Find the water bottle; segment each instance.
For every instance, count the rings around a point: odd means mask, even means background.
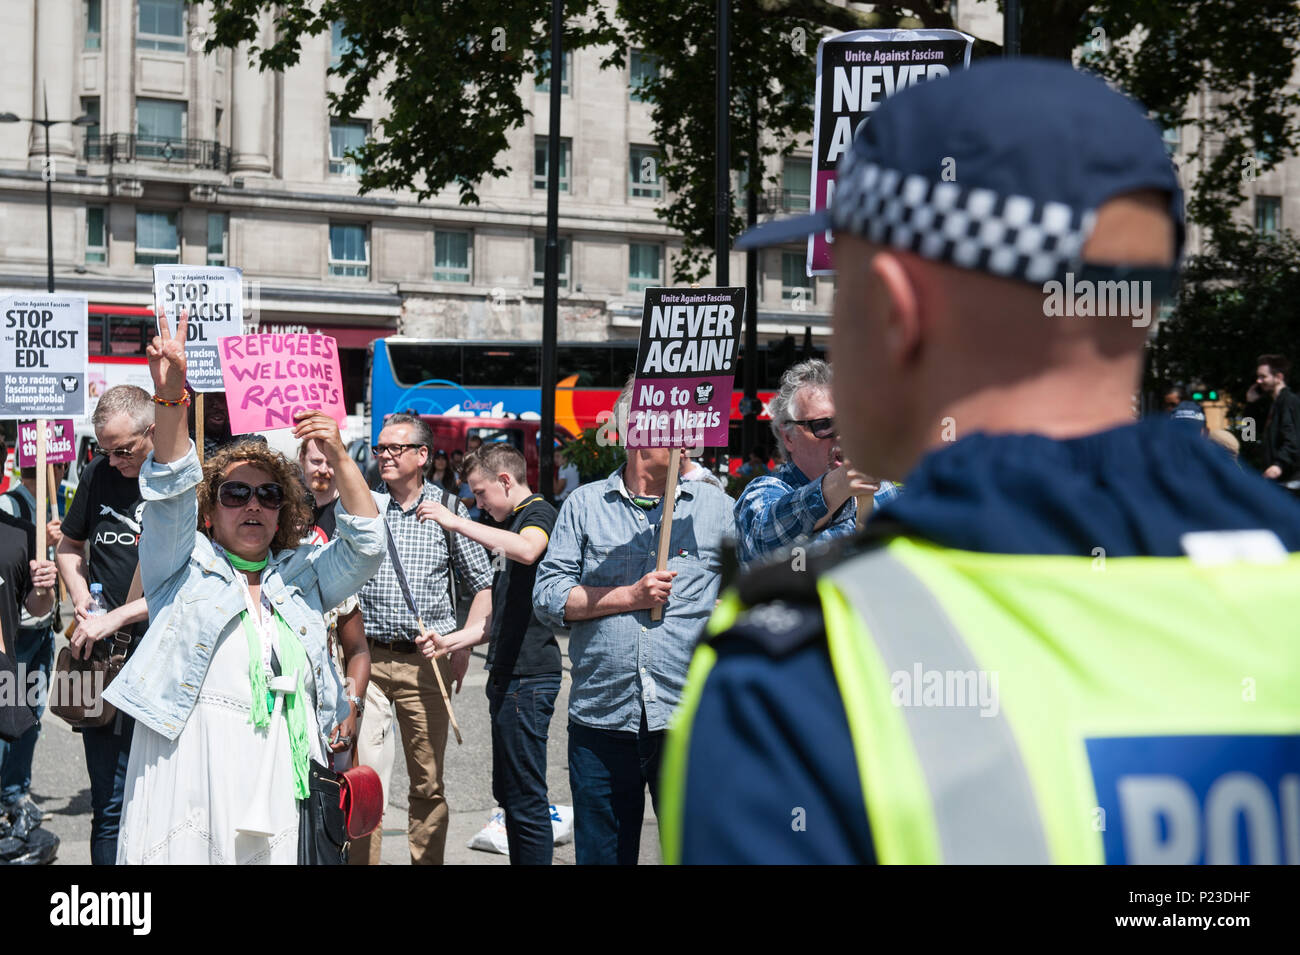
[[[107,609],[104,604],[102,589],[102,584],[93,582],[90,586],[90,602],[87,611],[88,617],[94,617],[101,616],[107,613]]]

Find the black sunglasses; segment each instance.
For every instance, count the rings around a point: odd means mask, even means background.
[[[265,483],[254,488],[247,483],[239,481],[227,481],[218,487],[218,500],[221,505],[228,508],[237,508],[246,506],[255,492],[259,504],[269,509],[279,509],[284,504],[284,494],[282,486],[277,483]]]
[[[815,438],[821,439],[832,437],[836,434],[833,418],[828,417],[814,419],[794,420],[791,423],[801,426],[810,431]]]

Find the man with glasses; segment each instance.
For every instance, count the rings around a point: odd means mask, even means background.
[[[99,448],[97,458],[85,469],[75,497],[63,523],[56,559],[76,612],[77,625],[69,641],[74,653],[88,659],[95,643],[123,630],[132,636],[132,650],[147,627],[148,609],[143,597],[127,601],[138,566],[138,548],[144,504],[137,481],[143,461],[153,450],[154,405],[147,391],[132,385],[119,385],[103,393],[91,418]],[[121,713],[104,727],[81,730],[91,785],[92,820],[91,855],[94,865],[112,865],[116,861],[118,828],[133,720]],[[101,583],[106,613],[92,617],[88,615],[91,583]]]
[[[743,567],[789,546],[853,535],[858,514],[856,495],[874,494],[876,504],[881,506],[899,495],[896,487],[888,482],[878,482],[845,465],[835,430],[830,365],[816,358],[794,365],[782,376],[780,390],[770,403],[771,427],[786,460],[774,473],[757,477],[746,486],[735,506],[738,560]]]
[[[358,743],[359,763],[376,767],[384,778],[391,766],[383,751],[394,711],[401,730],[410,781],[408,838],[412,864],[442,864],[450,816],[443,785],[443,763],[449,719],[433,667],[439,666],[445,685],[459,687],[469,667],[469,649],[485,633],[491,609],[492,566],[482,546],[418,518],[417,510],[423,501],[443,501],[444,491],[424,478],[425,468],[432,450],[432,433],[422,418],[396,413],[388,418],[373,449],[383,483],[375,496],[420,615],[418,621],[408,605],[402,583],[389,555],[359,595],[371,659],[371,675]],[[474,596],[463,630],[457,630],[456,609],[448,595],[452,566]],[[379,864],[381,855],[381,833],[377,831],[352,845],[350,857],[355,864]],[[435,636],[442,642],[460,642],[468,648],[435,661],[426,659],[418,645]],[[458,515],[469,518],[464,504],[448,499]]]

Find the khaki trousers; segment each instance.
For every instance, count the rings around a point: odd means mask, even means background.
[[[387,806],[393,761],[392,719],[395,714],[399,727],[410,781],[408,839],[412,865],[442,865],[450,814],[444,793],[443,768],[449,720],[431,662],[418,652],[398,654],[373,641],[370,645],[371,671],[366,707],[359,732],[358,763],[374,767],[381,777]],[[367,837],[352,843],[349,856],[352,864],[379,865],[381,857],[382,827]],[[451,686],[451,673],[448,659],[438,660],[445,684]]]

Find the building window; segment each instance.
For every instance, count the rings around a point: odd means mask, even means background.
[[[329,171],[330,175],[356,178],[359,173],[355,160],[347,155],[349,151],[356,152],[363,146],[369,134],[369,123],[364,121],[348,121],[332,119],[330,125],[330,152]]]
[[[807,158],[787,157],[784,162],[782,177],[782,195],[784,209],[788,211],[808,210],[810,206],[811,186],[811,160]]]
[[[142,49],[185,53],[185,23],[184,0],[138,0],[138,12],[136,46]]]
[[[179,239],[177,225],[177,212],[136,212],[136,248],[135,261],[136,265],[178,264],[179,260]]]
[[[658,57],[644,52],[639,49],[632,49],[630,54],[629,71],[629,79],[630,99],[635,102],[643,102],[643,90],[648,82],[658,79],[660,72],[660,61]]]
[[[211,213],[207,214],[207,247],[206,264],[210,266],[228,266],[228,215],[224,213]]]
[[[329,272],[330,276],[369,278],[369,246],[367,228],[362,225],[330,224]]]
[[[340,65],[343,57],[353,48],[352,42],[345,34],[345,25],[343,21],[335,20],[331,24],[330,66],[335,67]]]
[[[558,237],[559,255],[559,272],[558,287],[564,289],[569,287],[571,255],[571,240],[566,237]],[[545,237],[538,236],[533,239],[534,259],[533,284],[536,288],[544,286],[545,272]]]
[[[815,287],[805,275],[805,252],[782,252],[782,300],[793,304],[796,309],[801,308],[800,303],[811,304],[815,302]]]
[[[549,152],[548,147],[548,137],[538,135],[535,139],[534,189],[547,190]],[[570,191],[570,174],[571,140],[563,137],[560,141],[559,180],[559,191],[564,192]]]
[[[433,281],[440,282],[471,283],[470,245],[470,234],[466,232],[451,232],[435,231],[435,256]]]
[[[535,91],[540,92],[550,92],[549,78],[542,78],[542,72],[549,67],[551,50],[547,49],[539,56],[537,62],[537,71],[535,75]],[[570,81],[572,62],[572,52],[565,52],[562,64],[560,94],[567,97],[570,93]]]
[[[106,211],[104,207],[88,207],[87,214],[85,260],[86,264],[107,263],[107,247],[105,229],[105,215]]]
[[[165,100],[138,99],[136,104],[137,126],[136,156],[142,159],[169,159],[178,151],[183,155],[183,142],[186,136],[187,122],[187,106],[185,102]]]
[[[223,109],[217,106],[214,111],[214,119],[213,134],[215,139],[220,142],[222,138],[222,131]]]
[[[99,140],[101,130],[99,125],[100,115],[100,97],[80,97],[81,115],[89,116],[95,120],[94,125],[84,127],[85,156],[88,161],[102,161],[102,149]]]
[[[84,49],[89,50],[97,50],[101,48],[101,19],[102,11],[101,0],[85,0],[84,7],[85,16]]]
[[[1174,156],[1179,152],[1181,144],[1181,127],[1177,126],[1167,127],[1162,129],[1162,139],[1164,143],[1166,151],[1170,156]]]
[[[1272,235],[1278,233],[1281,227],[1281,198],[1276,196],[1257,196],[1255,202],[1255,227],[1257,232],[1264,235]]]
[[[629,161],[629,190],[632,197],[659,199],[662,191],[659,169],[661,158],[660,152],[656,147],[638,146],[631,146]]]
[[[1264,132],[1261,137],[1259,148],[1256,149],[1254,155],[1259,162],[1267,164],[1273,164],[1275,157],[1273,146],[1274,140],[1271,134]]]
[[[630,292],[643,292],[646,288],[662,284],[661,273],[662,251],[659,245],[629,244],[629,271],[628,288]]]

